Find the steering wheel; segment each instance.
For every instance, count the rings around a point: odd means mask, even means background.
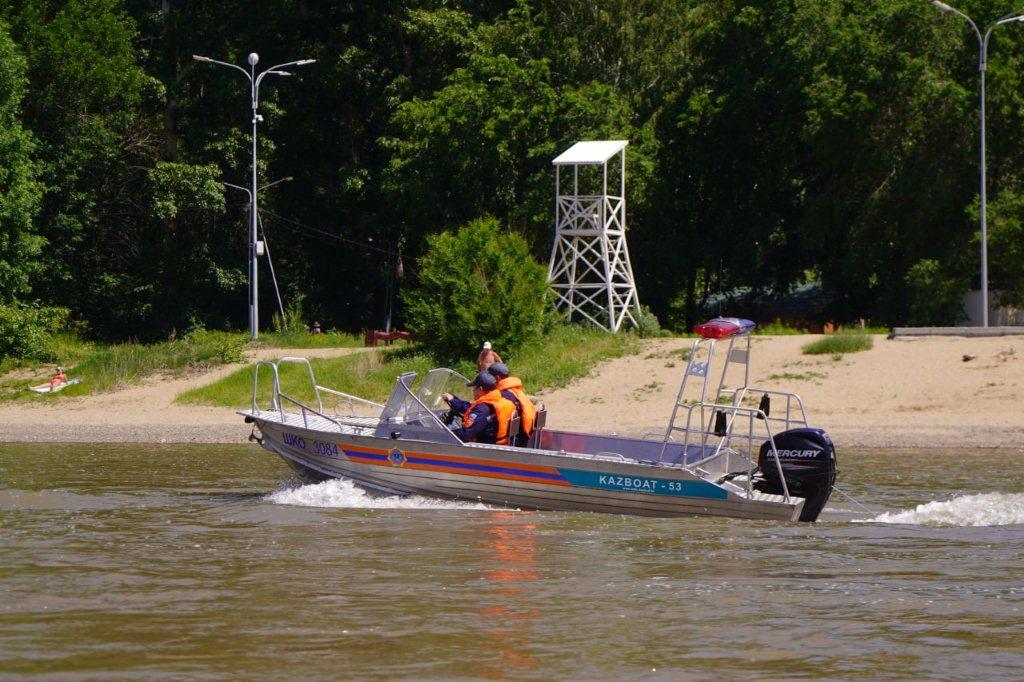
[[[440,417],[440,421],[446,426],[450,427],[457,417],[459,416],[454,407],[453,407],[448,410]]]

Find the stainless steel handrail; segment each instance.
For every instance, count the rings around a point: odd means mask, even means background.
[[[285,356],[274,361],[264,360],[255,363],[253,373],[252,410],[254,414],[261,411],[258,402],[258,391],[260,367],[268,367],[272,374],[272,383],[269,409],[278,411],[282,422],[286,421],[288,413],[284,403],[290,403],[299,408],[304,426],[308,426],[308,413],[314,414],[334,424],[341,431],[343,427],[339,421],[324,412],[321,391],[344,398],[348,401],[354,417],[354,403],[358,402],[379,409],[384,408],[381,404],[318,385],[310,361],[303,357]],[[311,384],[318,409],[313,408],[281,391],[280,374],[280,363],[292,363],[305,365]]]
[[[331,395],[337,396],[349,401],[351,416],[356,416],[353,403],[358,403],[372,407],[381,409],[385,408],[383,404],[378,403],[349,394],[326,387],[317,385],[317,389]]]
[[[690,435],[694,432],[689,428],[694,408],[712,410],[712,415],[717,411],[728,413],[727,422],[724,436],[719,436],[720,440],[713,453],[693,466],[682,464],[683,467],[696,472],[697,465],[718,456],[723,448],[734,435],[733,431],[736,415],[742,414],[748,417],[752,424],[755,420],[762,422],[765,430],[766,441],[770,442],[773,458],[776,465],[786,501],[790,502],[790,495],[776,447],[770,421],[785,421],[778,418],[769,418],[761,409],[702,402],[678,406],[687,412],[687,427],[685,431],[684,452],[690,443]],[[701,436],[705,447],[709,435],[713,435],[712,431],[703,429],[698,432]],[[735,437],[748,440],[751,448],[753,447],[753,438],[741,436]]]
[[[723,389],[722,394],[732,394],[743,393],[737,402],[743,400],[747,394],[754,394],[749,397],[753,398],[757,395],[779,396],[786,399],[785,412],[785,418],[777,417],[767,417],[774,421],[785,421],[787,430],[794,424],[808,425],[807,414],[801,397],[797,394],[792,392],[752,387],[744,387],[737,389]],[[795,399],[799,418],[790,417],[793,412],[792,403]]]
[[[257,400],[257,396],[259,375],[259,367],[266,366],[270,368],[273,374],[270,409],[280,409],[277,401],[277,397],[279,392],[279,377],[277,365],[273,361],[263,360],[257,362],[254,366],[253,375],[252,411],[256,413],[260,411]]]
[[[278,367],[283,363],[287,362],[305,365],[313,388],[315,398],[317,402],[319,410],[323,412],[323,405],[321,400],[318,386],[315,379],[311,364],[307,358],[291,356],[285,356],[278,359],[276,363]],[[280,389],[279,383],[277,388]]]
[[[338,428],[339,432],[343,430],[339,421],[320,412],[306,405],[300,401],[296,400],[285,394],[279,392],[278,397],[295,405],[300,409],[303,420],[303,426],[308,429],[309,428],[308,421],[307,412],[312,413],[332,423]]]

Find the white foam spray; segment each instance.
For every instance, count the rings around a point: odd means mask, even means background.
[[[415,495],[402,497],[371,494],[355,485],[352,481],[345,479],[333,479],[319,483],[299,486],[274,492],[267,496],[267,500],[278,504],[330,508],[380,509],[460,509],[483,510],[492,508],[482,503],[463,502],[435,499]]]
[[[913,510],[884,513],[865,522],[943,526],[990,526],[1024,524],[1024,493],[1009,494],[995,493],[980,494],[957,497],[947,501],[937,501],[919,505]]]

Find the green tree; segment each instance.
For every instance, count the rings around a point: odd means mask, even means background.
[[[39,208],[40,186],[36,180],[37,169],[31,157],[33,146],[31,138],[19,120],[19,108],[26,89],[25,62],[7,32],[5,24],[0,21],[0,305],[9,304],[16,299],[29,293],[31,276],[39,271],[41,264],[36,260],[45,242],[33,229],[32,221]]]
[[[630,138],[631,196],[639,195],[649,165],[646,160],[645,132],[635,125],[632,108],[622,94],[608,84],[597,81],[567,82],[562,74],[553,73],[549,56],[539,49],[546,37],[529,5],[521,2],[506,15],[491,23],[479,24],[462,47],[465,64],[451,72],[440,89],[427,98],[416,97],[400,105],[393,118],[392,135],[382,142],[391,153],[386,188],[407,216],[414,232],[424,234],[458,225],[483,214],[493,215],[527,237],[539,255],[549,250],[553,208],[551,159],[571,143],[581,139]]]
[[[951,326],[965,319],[963,296],[966,287],[962,281],[948,275],[937,261],[932,259],[922,259],[910,268],[905,277],[905,283],[908,294],[906,309],[902,319],[908,325],[928,325]]]
[[[920,303],[913,298],[924,292],[907,286],[921,278],[920,263],[930,260],[941,270],[928,275],[947,281],[960,281],[957,256],[968,245],[972,228],[965,224],[963,207],[969,204],[976,184],[971,148],[976,124],[973,99],[976,71],[958,84],[953,69],[973,57],[966,31],[927,3],[910,0],[862,0],[846,5],[805,1],[797,4],[794,54],[807,78],[803,88],[807,100],[800,140],[807,146],[809,162],[803,175],[803,203],[799,234],[825,286],[835,299],[833,314],[841,320],[865,315],[898,324]]]
[[[112,307],[135,307],[144,274],[138,263],[145,250],[147,226],[151,224],[145,212],[146,169],[153,164],[158,149],[153,132],[154,120],[147,115],[147,106],[160,96],[160,84],[147,76],[137,64],[134,25],[117,0],[29,0],[2,4],[4,13],[11,17],[12,32],[25,52],[33,96],[23,103],[23,119],[38,141],[36,152],[46,190],[37,223],[38,230],[58,252],[47,253],[47,259],[61,266],[41,269],[33,286],[39,297],[69,307],[75,315],[98,321],[101,333],[115,334],[122,322],[109,314]]]
[[[553,323],[552,297],[547,285],[545,267],[532,259],[524,239],[506,230],[496,218],[483,218],[471,222],[456,232],[447,232],[428,238],[428,250],[419,261],[420,287],[403,293],[408,310],[409,326],[421,343],[439,360],[464,358],[474,354],[483,340],[491,340],[499,349],[514,349],[535,338]]]
[[[1014,188],[1004,188],[989,204],[988,241],[988,253],[990,273],[990,288],[998,293],[998,304],[1024,307],[1024,191]],[[972,243],[973,247],[966,256],[974,266],[980,237],[976,237]],[[977,203],[972,208],[971,217],[977,218]]]

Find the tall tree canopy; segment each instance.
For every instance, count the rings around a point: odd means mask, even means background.
[[[33,220],[37,212],[41,187],[36,181],[37,168],[32,158],[33,146],[31,138],[21,125],[19,108],[26,89],[25,62],[9,35],[5,24],[0,21],[0,305],[7,304],[28,293],[30,277],[39,271],[41,266],[38,257],[45,241],[33,231]]]
[[[821,284],[833,319],[868,317],[881,322],[953,322],[963,294],[978,282],[977,67],[975,38],[964,22],[922,0],[620,0],[503,0],[386,0],[376,3],[269,0],[252,13],[233,3],[187,3],[174,0],[0,0],[0,297],[68,307],[96,336],[154,338],[195,326],[243,327],[246,314],[247,198],[220,183],[245,184],[250,171],[248,83],[238,72],[193,61],[195,53],[243,65],[248,52],[260,53],[262,67],[302,57],[318,59],[287,78],[268,77],[261,90],[260,182],[294,176],[261,195],[261,216],[286,301],[302,299],[308,316],[340,328],[379,327],[391,302],[389,281],[405,265],[401,289],[417,285],[416,261],[432,236],[487,215],[526,239],[535,258],[546,260],[553,235],[552,158],[580,138],[628,138],[629,239],[641,300],[675,325],[693,321],[713,291],[783,292],[807,281]],[[994,31],[988,73],[990,271],[992,287],[1008,302],[1024,303],[1023,88],[1024,38],[1014,24]],[[994,0],[966,0],[960,8],[986,27],[1012,8]],[[261,301],[274,301],[263,269]]]

